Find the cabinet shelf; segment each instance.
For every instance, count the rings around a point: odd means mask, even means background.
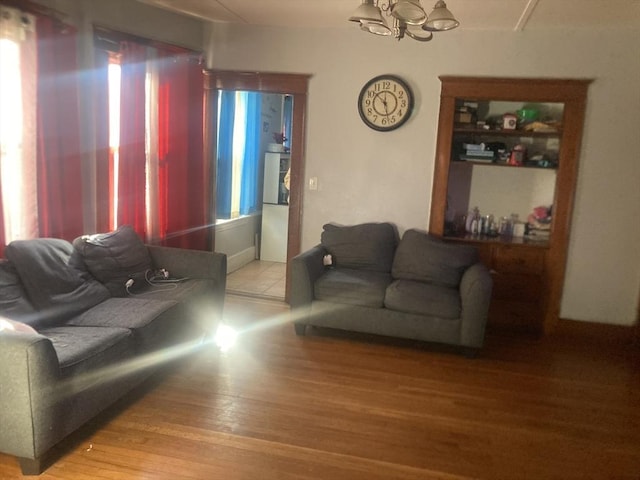
[[[453,134],[462,134],[487,137],[519,137],[542,138],[559,138],[562,134],[562,130],[547,131],[541,132],[522,130],[521,129],[515,130],[489,130],[472,127],[473,128],[461,127],[453,127]]]
[[[550,243],[549,238],[536,238],[532,236],[527,236],[519,237],[508,235],[490,236],[486,235],[465,233],[467,234],[455,235],[443,235],[444,240],[468,243],[497,243],[509,245],[525,245],[531,247],[548,248]]]
[[[516,168],[523,169],[557,170],[557,166],[549,166],[549,167],[534,165],[511,165],[507,163],[503,162],[487,162],[468,160],[460,160],[452,159],[451,162],[457,164],[465,164],[471,166],[496,167]]]

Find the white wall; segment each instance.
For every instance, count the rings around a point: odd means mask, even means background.
[[[465,210],[450,213],[463,215],[475,206],[479,207],[481,215],[492,214],[497,219],[504,216],[509,217],[513,214],[517,214],[523,223],[536,206],[550,206],[553,202],[556,173],[555,169],[505,168],[494,168],[481,165],[473,167],[473,171],[469,196],[469,203]]]
[[[345,28],[327,30],[241,27],[218,24],[212,26],[205,39],[209,66],[224,69],[252,70],[311,74],[308,111],[305,178],[318,176],[319,190],[304,192],[302,245],[305,249],[317,243],[324,223],[332,221],[350,224],[368,221],[393,221],[401,231],[411,227],[426,228],[428,222],[440,89],[439,75],[594,78],[590,90],[568,261],[561,313],[564,318],[632,325],[635,318],[640,288],[640,154],[636,144],[640,123],[640,32],[636,30],[513,32],[454,31],[438,34],[431,43],[421,44],[406,38],[400,42],[365,34],[345,21]],[[359,91],[367,80],[384,72],[402,76],[413,88],[417,101],[412,118],[401,129],[383,134],[366,128],[361,121],[355,107]]]
[[[262,215],[255,214],[226,222],[216,225],[215,242],[215,252],[227,254],[227,274],[232,272],[256,259],[257,248],[256,241],[256,234],[259,234],[260,230]]]

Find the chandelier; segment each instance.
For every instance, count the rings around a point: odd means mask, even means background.
[[[433,32],[438,32],[450,30],[456,28],[459,24],[452,13],[448,10],[443,0],[437,0],[432,12],[428,16],[420,4],[420,0],[363,0],[348,21],[358,22],[362,30],[374,34],[384,36],[392,36],[398,40],[402,39],[405,35],[415,40],[423,42],[430,41],[433,37]],[[384,22],[383,13],[390,18],[390,23]]]

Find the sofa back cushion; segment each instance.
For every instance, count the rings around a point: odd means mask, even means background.
[[[478,262],[478,252],[475,246],[446,243],[414,228],[405,232],[396,251],[392,269],[392,276],[396,279],[414,280],[432,283],[450,287],[455,287],[459,286],[464,271],[472,265]]]
[[[72,245],[65,240],[49,238],[12,241],[5,249],[5,255],[15,268],[25,292],[30,302],[38,311],[38,318],[29,324],[36,326],[66,318],[86,310],[110,297],[108,290],[91,276],[87,271],[82,269],[82,265],[75,256]]]
[[[397,228],[391,223],[365,223],[352,226],[343,226],[332,224],[324,225],[321,237],[321,245],[332,255],[333,265],[341,268],[360,269],[382,272],[390,272],[398,239]]]
[[[37,320],[37,311],[27,298],[26,294],[16,270],[14,266],[7,260],[2,259],[0,262],[0,316],[16,321],[23,322],[29,324]]]
[[[152,262],[146,246],[131,226],[125,225],[112,232],[84,236],[76,238],[73,243],[74,248],[78,251],[91,274],[106,286],[112,296],[123,296],[127,294],[125,284],[130,279],[134,280],[134,290],[146,284],[145,275],[152,267]]]

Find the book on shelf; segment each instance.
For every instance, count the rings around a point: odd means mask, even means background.
[[[486,147],[484,143],[476,144],[467,143],[463,143],[463,150],[464,148],[467,152],[474,151],[474,152],[481,151],[485,151],[485,147]]]
[[[483,157],[494,157],[494,152],[490,150],[481,150],[483,151],[477,150],[466,150],[466,154],[470,156]]]
[[[550,229],[529,228],[529,231],[528,236],[536,238],[544,239],[548,239],[550,237],[551,233]]]
[[[467,155],[462,154],[458,156],[461,161],[483,162],[484,163],[493,163],[495,159],[493,155],[489,156],[485,156]]]

